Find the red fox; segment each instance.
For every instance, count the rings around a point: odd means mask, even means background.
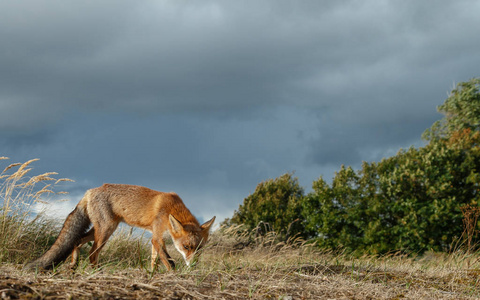
[[[105,184],[100,187],[88,190],[72,212],[68,215],[58,237],[50,249],[39,258],[27,264],[26,268],[31,269],[39,268],[48,269],[66,259],[72,253],[71,267],[76,267],[80,247],[90,241],[95,241],[90,251],[90,263],[95,266],[98,262],[99,253],[120,222],[152,231],[152,252],[151,265],[154,270],[157,256],[169,271],[176,266],[167,252],[163,238],[164,233],[168,232],[172,238],[175,247],[182,255],[187,265],[191,264],[197,252],[207,241],[210,229],[215,220],[215,216],[201,226],[177,194],[159,192],[141,186],[118,184]]]

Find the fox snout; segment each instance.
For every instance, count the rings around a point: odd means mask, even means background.
[[[191,266],[191,265],[195,258],[195,253],[182,253],[182,256],[184,256],[184,259],[187,266]]]
[[[182,245],[184,244],[180,242],[174,242],[175,247],[177,250],[182,256],[187,266],[191,266],[195,264],[198,259],[199,254],[200,254],[197,248],[198,247],[192,247],[191,250],[189,246]]]
[[[208,239],[210,227],[211,227],[215,219],[215,217],[201,225],[195,224],[186,224],[184,225],[173,216],[169,214],[170,232],[175,248],[183,257],[187,266],[192,266],[195,262],[200,254],[199,251]]]
[[[192,255],[188,260],[188,257],[185,261],[187,266],[190,267],[194,267],[197,263],[199,259],[198,255],[194,255],[196,254]]]

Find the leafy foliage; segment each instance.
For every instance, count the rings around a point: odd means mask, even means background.
[[[440,251],[447,250],[461,237],[463,232],[461,207],[468,204],[479,207],[480,163],[480,95],[478,89],[480,81],[475,79],[469,82],[459,84],[439,110],[445,114],[445,118],[435,123],[424,135],[430,142],[424,147],[398,151],[397,155],[377,163],[364,163],[360,171],[355,172],[350,168],[343,167],[335,174],[331,187],[321,178],[313,183],[313,192],[307,195],[304,205],[304,213],[307,217],[306,227],[316,231],[320,245],[331,247],[340,246],[353,251],[358,250],[374,253],[383,253],[395,250],[422,252],[429,249]]]
[[[470,81],[459,83],[456,88],[452,91],[450,95],[442,105],[438,107],[438,110],[444,114],[444,118],[434,123],[433,126],[424,133],[424,138],[427,140],[434,140],[447,139],[457,133],[467,130],[471,132],[480,130],[480,95],[479,91],[480,83],[480,78],[477,78]]]
[[[338,247],[351,251],[382,253],[398,250],[420,252],[432,249],[438,251],[448,250],[460,240],[464,231],[461,207],[480,207],[480,79],[473,79],[457,86],[438,109],[445,117],[435,123],[422,135],[428,143],[425,147],[400,150],[395,156],[384,159],[380,162],[363,163],[361,170],[355,171],[350,167],[342,166],[329,185],[322,177],[312,183],[312,192],[304,196],[297,180],[286,174],[276,179],[259,184],[254,194],[248,196],[230,221],[235,224],[246,224],[251,230],[261,221],[272,223],[275,230],[285,231],[289,223],[297,219],[302,219],[293,230],[304,237],[314,237],[321,246],[332,248]]]
[[[255,229],[260,222],[267,223],[272,229],[286,237],[291,233],[300,234],[304,232],[303,224],[300,218],[301,206],[301,202],[303,198],[303,189],[299,184],[297,178],[292,177],[292,174],[287,173],[275,179],[271,179],[258,184],[254,193],[245,198],[243,203],[235,213],[232,218],[226,221],[227,224],[243,224],[247,229],[251,230]]]

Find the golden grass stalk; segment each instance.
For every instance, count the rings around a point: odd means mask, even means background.
[[[49,199],[45,196],[54,194],[54,188],[55,184],[45,184],[45,182],[52,181],[59,182],[52,176],[58,174],[55,172],[49,172],[30,177],[28,175],[33,169],[30,165],[39,159],[33,159],[23,163],[14,163],[7,166],[0,174],[0,262],[9,261],[26,261],[37,255],[39,251],[43,251],[45,245],[51,244],[52,240],[52,236],[57,234],[56,230],[57,226],[54,222],[45,219],[38,215],[33,219],[34,214],[32,208],[35,203],[47,203]],[[0,160],[6,160],[6,157],[0,157]],[[14,250],[15,249],[22,249],[22,251]]]
[[[15,167],[21,165],[21,163],[15,163],[11,164],[5,168],[2,172],[2,174]]]
[[[74,180],[67,178],[62,178],[58,179],[55,183],[55,185],[61,182],[75,182]]]

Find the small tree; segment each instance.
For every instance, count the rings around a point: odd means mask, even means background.
[[[307,195],[303,204],[303,214],[306,220],[306,227],[308,231],[316,234],[319,245],[335,248],[340,247],[350,250],[354,250],[359,248],[361,244],[368,219],[365,214],[367,211],[361,193],[359,177],[351,167],[342,166],[341,170],[335,174],[331,187],[320,177],[318,180],[313,182],[313,191]]]
[[[275,231],[283,237],[287,237],[296,235],[305,236],[302,217],[301,216],[301,202],[303,198],[303,189],[299,184],[298,179],[287,173],[275,179],[271,179],[258,184],[253,194],[249,195],[234,213],[233,217],[225,222],[228,224],[244,225],[250,230],[255,229],[261,222],[269,224],[271,229]]]

